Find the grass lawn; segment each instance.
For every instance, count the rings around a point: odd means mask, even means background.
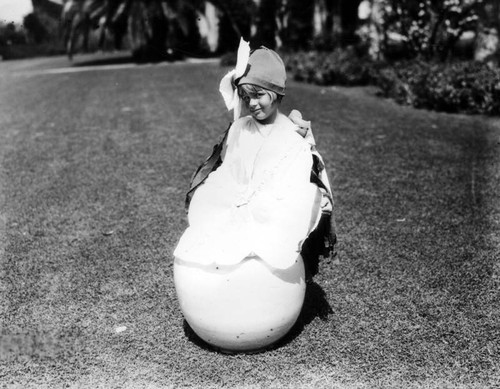
[[[230,119],[217,92],[219,79],[227,71],[216,64],[173,64],[117,68],[97,67],[69,73],[50,72],[51,68],[68,65],[60,58],[0,63],[0,386],[11,388],[166,388],[170,387],[333,388],[494,388],[500,381],[500,122],[494,119],[434,113],[402,107],[371,95],[367,89],[324,88],[290,82],[283,110],[298,109],[312,122],[317,141],[333,179],[339,242],[339,264],[323,262],[307,294],[305,308],[295,328],[275,349],[261,354],[226,356],[210,350],[191,337],[177,304],[172,276],[172,252],[186,224],[183,200],[193,169],[208,153]]]

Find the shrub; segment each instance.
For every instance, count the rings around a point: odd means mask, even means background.
[[[493,69],[484,64],[476,62],[460,62],[448,64],[440,63],[431,64],[421,61],[402,62],[380,71],[376,82],[385,96],[393,98],[400,103],[439,111],[497,115],[500,114],[500,69]]]
[[[407,61],[385,67],[376,75],[375,84],[379,86],[384,96],[393,98],[398,103],[406,105],[411,105],[419,108],[423,103],[419,100],[420,96],[415,93],[415,89],[419,89],[421,84],[424,83],[427,75],[430,71],[428,63],[417,61]]]
[[[44,56],[59,55],[64,54],[64,49],[61,45],[57,45],[52,43],[43,43],[41,44],[31,44],[9,45],[0,45],[0,59],[7,60],[23,59],[28,58]]]
[[[365,58],[359,57],[354,50],[344,49],[337,49],[332,52],[320,52],[316,51],[306,52],[286,53],[282,55],[287,68],[289,75],[296,80],[314,83],[320,85],[367,85],[373,80],[376,73],[376,65],[371,61]]]

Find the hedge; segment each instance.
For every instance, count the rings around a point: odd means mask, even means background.
[[[380,71],[375,83],[380,87],[384,96],[393,98],[400,103],[414,106],[418,108],[424,108],[448,112],[458,112],[474,114],[500,115],[500,69],[492,68],[485,64],[477,62],[436,63],[432,64],[421,61],[397,63]]]

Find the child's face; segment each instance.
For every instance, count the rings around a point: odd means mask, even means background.
[[[260,122],[265,124],[272,123],[275,119],[278,107],[277,99],[273,99],[270,93],[269,93],[264,90],[258,90],[257,92],[250,94],[244,94],[242,97],[248,108],[252,117],[256,120]]]

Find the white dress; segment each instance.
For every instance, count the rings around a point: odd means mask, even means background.
[[[269,125],[262,125],[249,115],[235,121],[229,131],[225,147],[222,154],[223,162],[219,168],[210,174],[206,180],[195,192],[191,201],[188,213],[189,226],[182,236],[174,254],[178,260],[204,265],[235,265],[248,257],[259,257],[269,266],[279,269],[285,269],[292,266],[300,252],[302,243],[318,223],[320,215],[321,192],[310,180],[312,157],[310,145],[297,133],[295,125],[280,113],[275,122]]]

